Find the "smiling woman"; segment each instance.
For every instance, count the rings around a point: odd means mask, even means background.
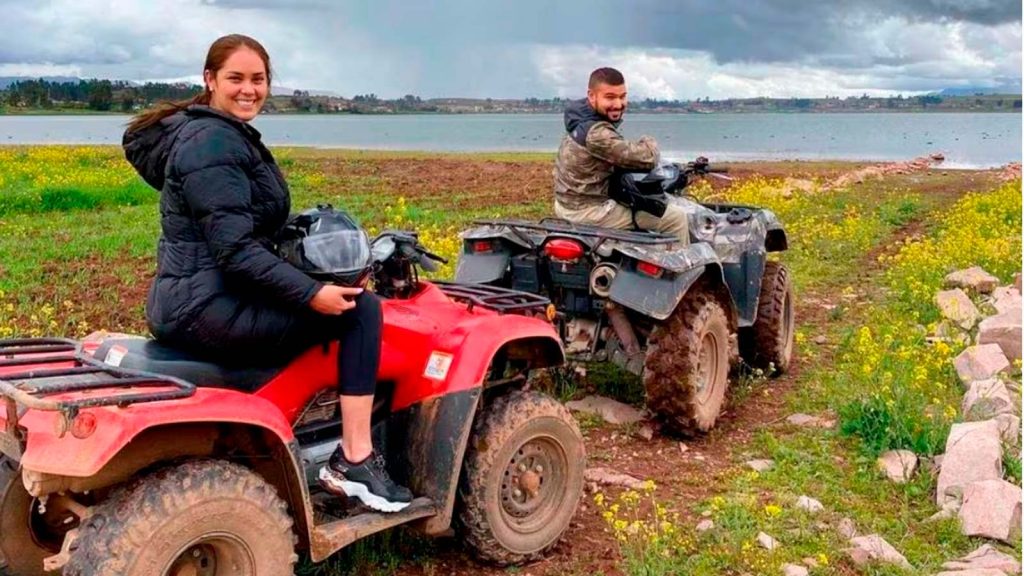
[[[270,58],[263,46],[253,38],[238,34],[232,34],[217,39],[209,49],[204,66],[204,91],[189,100],[163,103],[135,117],[129,125],[129,132],[140,131],[193,105],[206,105],[246,122],[257,116],[270,90],[271,74]]]
[[[322,486],[330,493],[353,496],[377,511],[398,512],[411,503],[412,493],[387,475],[383,458],[375,453],[369,428],[379,364],[383,318],[379,297],[359,286],[343,285],[337,275],[314,277],[296,266],[277,249],[287,230],[302,236],[329,226],[330,218],[303,213],[310,222],[288,226],[291,197],[285,178],[257,130],[247,123],[258,115],[270,89],[270,62],[266,51],[254,38],[231,34],[212,43],[204,68],[205,91],[188,102],[170,103],[136,117],[124,135],[125,156],[146,182],[160,191],[161,234],[157,252],[157,271],[147,299],[146,318],[151,332],[161,344],[206,361],[226,365],[282,365],[315,344],[337,342],[337,388],[342,417],[341,443],[318,475]],[[319,255],[336,263],[350,260],[347,245],[329,242]],[[356,226],[346,219],[345,231]]]

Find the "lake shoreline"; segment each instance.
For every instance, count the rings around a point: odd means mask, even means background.
[[[945,155],[947,168],[988,168],[1021,160],[1021,115],[1004,113],[944,113],[940,115],[909,113],[859,114],[841,113],[786,114],[772,113],[712,114],[662,114],[630,113],[621,129],[627,139],[649,134],[657,140],[664,158],[681,162],[702,155],[715,161],[834,160],[879,162],[900,161],[938,153]],[[565,133],[560,114],[436,114],[420,115],[263,115],[251,122],[269,147],[296,146],[348,150],[417,151],[424,153],[555,153]],[[0,116],[0,144],[63,144],[72,145],[119,144],[130,115],[27,116]]]

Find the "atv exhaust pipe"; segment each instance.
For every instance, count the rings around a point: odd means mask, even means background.
[[[592,293],[599,297],[605,298],[609,297],[611,285],[618,272],[618,267],[613,264],[607,263],[601,263],[592,270],[590,277],[590,285]]]

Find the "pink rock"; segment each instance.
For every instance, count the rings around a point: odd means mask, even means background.
[[[1021,437],[1021,421],[1020,417],[1012,413],[1004,413],[996,416],[995,419],[998,424],[1003,442],[1011,446],[1019,446]]]
[[[808,576],[809,572],[807,568],[803,566],[792,564],[785,564],[782,566],[783,576]]]
[[[1019,272],[1014,275],[1014,280],[1013,285],[1019,293],[1024,293],[1022,290],[1022,276],[1020,272]]]
[[[963,534],[970,536],[981,536],[1001,540],[1007,543],[1020,540],[1021,532],[1021,488],[1003,480],[986,480],[971,483],[964,488],[963,504],[959,513]]]
[[[600,468],[587,468],[584,472],[584,479],[588,482],[594,482],[598,484],[620,486],[636,490],[642,489],[644,482],[632,476],[615,471],[611,469],[598,467]]]
[[[942,315],[966,330],[970,329],[979,321],[980,313],[975,305],[963,290],[957,289],[942,291],[936,294],[935,301]]]
[[[997,570],[1007,574],[1021,574],[1021,564],[1014,558],[1001,552],[989,544],[985,544],[959,560],[944,563],[942,567],[948,570]],[[959,571],[954,574],[964,574]]]
[[[961,407],[965,420],[972,421],[983,420],[993,418],[1000,414],[1011,413],[1015,410],[1008,391],[1004,383],[997,378],[971,382],[963,399]]]
[[[1017,315],[1020,316],[1020,310],[1022,306],[1022,302],[1021,293],[1012,287],[997,287],[993,293],[992,302],[998,313],[1005,313],[1013,310],[1017,310]]]
[[[880,536],[876,534],[866,536],[856,537],[849,541],[854,546],[846,550],[851,559],[858,567],[873,562],[878,562],[894,564],[907,568],[912,568],[907,559]]]
[[[959,423],[953,425],[947,438],[946,449],[937,480],[936,504],[942,508],[947,502],[956,501],[960,492],[969,484],[977,481],[1001,479],[1002,473],[1002,451],[999,425],[994,419],[979,422]]]
[[[949,287],[956,287],[971,290],[977,293],[991,293],[999,283],[999,279],[977,266],[962,270],[959,270],[949,274],[945,278],[945,285]]]
[[[979,325],[978,344],[997,344],[1009,361],[1021,359],[1022,333],[1021,309],[1017,307],[983,320]]]
[[[1000,373],[1007,372],[1011,366],[999,344],[983,344],[965,348],[954,360],[954,366],[962,382],[968,384],[973,381],[990,379]]]
[[[580,400],[566,403],[566,407],[571,410],[598,414],[606,421],[612,424],[630,424],[642,420],[642,415],[636,408],[609,398],[601,396],[588,396]]]
[[[904,483],[910,479],[916,470],[918,463],[918,458],[913,452],[906,450],[890,450],[881,454],[876,464],[879,469],[892,481],[896,483]]]
[[[966,570],[943,571],[936,574],[935,576],[1007,576],[1006,572],[992,568],[970,568]]]

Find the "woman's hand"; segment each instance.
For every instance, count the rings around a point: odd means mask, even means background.
[[[331,285],[325,285],[314,295],[309,304],[312,309],[319,313],[327,315],[340,315],[345,311],[354,308],[356,305],[354,298],[363,292],[363,288],[347,287]]]

